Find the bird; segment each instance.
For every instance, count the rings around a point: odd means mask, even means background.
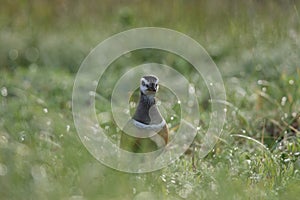
[[[146,75],[140,78],[140,94],[138,104],[134,114],[124,127],[121,133],[120,144],[120,148],[127,151],[135,153],[145,153],[155,151],[164,147],[168,144],[169,138],[169,130],[166,122],[159,111],[156,102],[157,101],[155,96],[158,91],[159,87],[159,80],[157,76],[151,75]]]

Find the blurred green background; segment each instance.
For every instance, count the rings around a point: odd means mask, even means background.
[[[2,0],[0,8],[0,179],[0,199],[285,199],[296,199],[300,194],[300,139],[299,134],[300,121],[299,117],[300,109],[300,18],[299,14],[300,2],[295,0],[250,1],[224,0],[201,1],[189,0],[143,1],[139,0],[125,1],[76,1],[64,0],[44,1]],[[209,119],[209,97],[202,86],[196,85],[196,89],[205,91],[199,103],[202,119],[201,128],[194,144],[195,170],[192,165],[192,156],[189,152],[165,169],[151,173],[138,175],[119,172],[103,166],[90,155],[79,140],[73,123],[71,105],[72,86],[78,69],[82,61],[97,44],[113,34],[133,28],[146,26],[153,26],[169,28],[185,33],[195,39],[206,49],[221,71],[227,92],[227,118],[223,134],[213,151],[203,159],[198,158],[198,148]],[[131,58],[119,59],[108,72],[112,75],[102,81],[111,84],[124,70],[122,66],[156,60],[155,61],[173,66],[187,76],[189,80],[193,80],[193,71],[187,63],[178,57],[155,51],[140,51]],[[103,124],[112,136],[118,134],[112,124]],[[109,92],[102,94],[106,98],[110,98]],[[100,104],[97,109],[103,109]]]

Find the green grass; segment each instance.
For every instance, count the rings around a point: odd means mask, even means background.
[[[53,3],[49,1],[26,3],[19,0],[17,5],[5,0],[0,9],[0,192],[1,199],[168,199],[296,199],[300,194],[300,64],[299,3],[292,1],[249,1],[242,3],[235,1],[165,1],[161,4],[157,1],[138,1],[113,3],[109,1],[73,4],[68,1]],[[125,71],[124,66],[135,65],[150,61],[156,61],[176,68],[189,79],[197,82],[196,89],[201,92],[199,105],[201,113],[201,127],[194,142],[195,170],[192,165],[192,154],[187,154],[160,171],[144,174],[128,174],[111,169],[96,161],[83,146],[74,127],[71,104],[73,82],[80,64],[89,51],[101,41],[113,34],[130,28],[143,26],[157,26],[171,28],[190,35],[204,46],[218,66],[222,74],[227,94],[227,116],[223,133],[214,148],[205,158],[199,158],[199,143],[208,126],[210,109],[209,96],[201,78],[196,76],[188,63],[176,56],[160,51],[141,51],[132,53],[131,57],[119,58],[106,72],[109,78],[103,78],[103,84],[111,85]],[[112,123],[107,123],[108,134],[112,137],[117,134],[115,127]],[[103,91],[99,87],[97,92],[106,98],[110,99],[110,90]],[[110,109],[96,104],[99,113]],[[178,118],[170,122],[175,126]]]

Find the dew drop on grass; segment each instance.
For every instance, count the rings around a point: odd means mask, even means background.
[[[284,147],[281,143],[278,148],[280,150],[284,150]]]
[[[281,106],[284,106],[286,104],[287,98],[286,96],[283,96],[281,100]]]
[[[289,84],[292,85],[294,84],[294,80],[290,79],[292,80],[289,80]]]
[[[43,112],[46,113],[48,113],[48,109],[47,108],[43,108]]]
[[[295,152],[294,154],[295,156],[299,156],[300,154],[300,152]]]
[[[84,136],[84,140],[89,141],[90,141],[90,138],[86,136]]]
[[[267,88],[266,87],[262,87],[262,91],[265,92],[267,91]]]
[[[21,131],[20,133],[19,131],[19,140],[20,142],[24,142],[26,138],[26,136],[25,131]]]
[[[179,104],[181,104],[181,101],[179,100],[176,102]]]
[[[93,91],[89,91],[89,96],[94,97],[96,96],[96,93]]]
[[[258,85],[262,85],[263,84],[263,80],[258,80],[257,83]]]
[[[25,141],[25,135],[21,135],[23,136],[20,136],[20,141],[23,142]]]
[[[162,175],[161,178],[163,182],[166,182],[165,175]]]
[[[8,94],[7,88],[6,87],[2,87],[1,90],[1,95],[4,97],[6,97]]]
[[[1,135],[0,138],[0,145],[2,145],[8,143],[8,139],[5,135]]]
[[[251,165],[251,160],[247,159],[246,162],[248,165]]]
[[[70,130],[70,125],[67,125],[66,127],[66,131],[69,132]]]
[[[129,103],[130,107],[131,108],[135,108],[136,107],[136,103],[132,101]]]

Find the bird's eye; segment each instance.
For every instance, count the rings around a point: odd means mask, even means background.
[[[145,86],[145,82],[143,80],[142,82],[142,86]]]

